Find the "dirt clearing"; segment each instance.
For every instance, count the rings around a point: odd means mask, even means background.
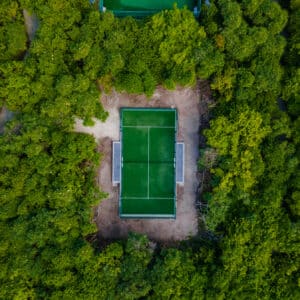
[[[99,145],[99,149],[104,155],[101,165],[99,169],[98,180],[101,189],[109,194],[108,198],[102,201],[100,205],[95,209],[95,220],[101,237],[110,239],[126,237],[129,231],[147,234],[152,239],[160,241],[173,241],[182,240],[197,234],[198,230],[198,215],[195,206],[197,189],[199,185],[197,166],[199,142],[199,129],[201,112],[199,103],[200,95],[200,88],[198,84],[195,88],[179,88],[174,91],[168,91],[162,88],[158,88],[151,99],[147,99],[144,95],[130,95],[123,93],[122,94],[114,92],[110,95],[103,95],[101,99],[105,109],[109,112],[109,116],[105,124],[99,121],[92,127],[84,127],[81,120],[76,120],[75,129],[77,131],[92,134],[96,139]],[[111,162],[112,140],[119,140],[119,129],[120,125],[119,112],[120,107],[173,107],[178,109],[178,141],[184,141],[185,145],[185,182],[184,186],[177,186],[177,214],[175,220],[165,219],[120,219],[118,215],[118,205],[119,187],[112,187],[111,176]]]

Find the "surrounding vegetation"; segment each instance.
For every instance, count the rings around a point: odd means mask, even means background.
[[[7,299],[212,299],[300,299],[300,171],[299,167],[300,153],[300,1],[296,0],[278,2],[269,0],[211,0],[209,6],[203,5],[201,16],[198,22],[188,10],[166,11],[144,20],[118,19],[109,13],[100,14],[85,0],[60,1],[56,0],[2,0],[0,6],[0,105],[14,112],[14,118],[0,137],[0,299]],[[109,93],[113,86],[120,91],[151,95],[156,85],[161,84],[171,89],[178,85],[193,85],[198,78],[209,79],[216,103],[211,112],[210,127],[202,131],[208,142],[198,166],[212,178],[201,198],[206,227],[201,229],[199,236],[172,247],[156,245],[143,236],[132,234],[127,240],[104,244],[96,239],[96,229],[92,221],[92,206],[105,197],[95,184],[95,171],[101,158],[92,137],[71,131],[75,116],[84,119],[87,126],[93,123],[93,117],[103,120],[108,116],[98,100],[100,92],[97,86]],[[24,24],[23,8],[38,15],[39,27],[33,42],[28,40]]]

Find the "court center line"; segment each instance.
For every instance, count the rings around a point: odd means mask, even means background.
[[[175,199],[172,197],[150,197],[150,190],[149,192],[150,187],[149,183],[150,179],[150,129],[153,128],[159,128],[164,129],[162,128],[172,129],[176,129],[176,127],[172,126],[152,126],[142,125],[132,126],[128,125],[130,126],[121,126],[124,128],[144,128],[148,130],[148,172],[147,191],[147,197],[120,197],[123,199]]]

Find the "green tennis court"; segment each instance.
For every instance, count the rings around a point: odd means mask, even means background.
[[[177,117],[177,113],[175,109],[149,109],[123,108],[121,111],[121,137],[122,157],[120,195],[120,217],[141,217],[174,218],[176,213],[176,190],[175,167],[175,160]]]

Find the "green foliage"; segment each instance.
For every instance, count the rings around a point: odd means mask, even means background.
[[[209,147],[215,148],[218,154],[217,165],[211,165],[212,186],[206,197],[209,213],[205,216],[208,228],[220,234],[221,267],[215,273],[211,288],[216,292],[208,294],[214,299],[248,299],[252,298],[265,299],[295,299],[299,297],[299,268],[297,264],[300,256],[299,241],[296,236],[299,231],[298,202],[299,178],[298,122],[299,110],[296,58],[293,46],[284,53],[286,41],[280,34],[287,22],[287,14],[276,2],[264,0],[251,1],[213,1],[212,7],[206,9],[203,24],[219,24],[208,32],[216,41],[216,46],[224,52],[226,64],[223,69],[212,76],[212,86],[218,104],[213,112],[214,118],[210,123],[210,128],[204,132]],[[279,109],[277,99],[282,95],[288,104],[288,113]],[[285,54],[284,60],[296,62],[287,71],[281,64],[282,54]],[[293,16],[287,28],[291,30],[295,21]],[[297,34],[290,32],[292,41]],[[298,15],[295,10],[291,16]]]
[[[162,252],[160,257],[154,267],[151,276],[153,291],[151,298],[156,299],[204,299],[203,295],[203,291],[205,280],[201,275],[201,273],[196,271],[196,267],[191,254],[188,250],[182,251],[175,249],[169,249]]]
[[[176,9],[162,12],[150,18],[143,23],[138,23],[131,18],[127,18],[120,20],[114,20],[111,27],[107,27],[105,34],[105,38],[102,57],[108,57],[107,61],[103,61],[104,66],[102,76],[112,75],[114,81],[113,83],[118,90],[133,93],[144,93],[151,97],[155,87],[159,82],[170,88],[174,88],[177,84],[185,86],[194,84],[200,68],[203,75],[207,77],[219,66],[223,63],[222,59],[215,52],[214,57],[210,57],[210,51],[212,47],[209,48],[210,43],[206,40],[206,35],[203,28],[199,26],[190,11]],[[113,18],[109,15],[105,14],[102,19]],[[210,70],[204,71],[205,67]]]
[[[33,9],[41,20],[36,36],[29,49],[30,55],[21,63],[10,62],[1,68],[5,78],[3,84],[4,90],[1,96],[5,104],[10,110],[26,112],[34,111],[50,121],[70,129],[75,116],[86,120],[88,125],[93,116],[104,121],[107,115],[99,103],[99,93],[94,82],[104,83],[104,89],[109,90],[114,86],[117,90],[131,93],[152,95],[156,86],[162,84],[169,88],[173,88],[177,85],[187,86],[194,85],[198,75],[207,77],[224,65],[222,54],[214,48],[211,42],[207,40],[204,28],[199,25],[190,11],[176,9],[162,12],[142,22],[137,21],[131,18],[118,19],[109,13],[102,14],[83,5],[81,1],[70,1],[63,4],[54,0],[47,3],[34,3],[22,2],[24,6]]]
[[[8,73],[6,69],[7,69],[9,64],[15,61],[23,59],[24,56],[27,49],[27,37],[24,24],[23,13],[18,1],[13,1],[3,0],[0,4],[0,79],[0,107],[2,107],[4,103],[5,98],[8,92],[6,88],[5,75]]]
[[[109,13],[99,13],[85,0],[60,1],[30,0],[4,1],[0,4],[0,101],[17,115],[0,138],[0,299],[7,299],[204,299],[300,299],[299,290],[300,151],[299,46],[299,0],[291,0],[288,14],[274,0],[211,0],[209,6],[203,5],[200,27],[190,11],[176,8],[139,21],[129,18],[118,19]],[[193,85],[199,77],[210,79],[217,105],[213,111],[209,129],[204,132],[207,139],[207,148],[203,150],[199,166],[206,171],[211,169],[211,186],[204,196],[208,209],[205,216],[207,231],[202,231],[197,238],[175,248],[157,246],[142,235],[132,234],[125,241],[117,241],[105,247],[96,238],[95,227],[91,222],[91,208],[105,196],[95,185],[95,172],[100,159],[93,137],[71,132],[75,117],[82,118],[86,125],[92,125],[94,117],[104,121],[107,115],[100,103],[98,85],[107,92],[114,89],[151,96],[158,83],[172,89],[179,85]],[[40,20],[38,31],[24,58],[28,46],[22,12],[23,7],[36,14]],[[278,97],[284,100],[283,111],[278,108]]]
[[[300,133],[300,87],[299,83],[300,77],[300,67],[299,60],[300,54],[299,47],[300,37],[299,33],[300,19],[300,1],[294,0],[290,4],[290,16],[287,28],[288,40],[288,47],[284,59],[286,63],[285,73],[282,96],[287,106],[287,110],[291,118],[291,129],[292,131],[291,138],[295,146],[296,154],[296,158],[300,163]],[[300,185],[299,186],[300,178],[299,170],[292,175],[289,185],[289,193],[286,200],[286,204],[293,219],[299,221],[299,211],[300,201],[299,197]]]
[[[99,162],[99,154],[94,150],[96,145],[92,137],[81,134],[59,131],[44,124],[42,120],[27,116],[11,124],[12,129],[7,131],[5,135],[0,137],[0,155],[1,159],[0,196],[1,205],[0,218],[0,229],[1,240],[5,241],[0,251],[1,263],[0,285],[5,287],[1,292],[0,297],[9,299],[19,295],[32,295],[39,298],[45,296],[45,290],[60,290],[76,283],[76,274],[72,258],[86,244],[84,237],[94,232],[94,227],[90,223],[90,212],[87,208],[96,203],[104,196],[94,185],[95,169]],[[15,285],[15,289],[8,289],[10,285]]]
[[[218,177],[219,185],[213,189],[214,199],[209,207],[211,211],[207,221],[208,225],[212,228],[223,221],[226,221],[225,217],[232,218],[233,207],[243,204],[246,205],[253,205],[249,199],[251,191],[258,178],[264,172],[264,164],[259,149],[259,147],[265,137],[270,131],[269,126],[264,126],[262,117],[259,113],[251,111],[244,106],[243,112],[239,113],[234,112],[234,117],[230,120],[223,116],[217,118],[211,122],[211,129],[206,132],[207,141],[209,145],[217,149],[218,154],[223,158],[215,169],[211,169],[211,173]],[[219,218],[215,218],[217,214]]]
[[[140,236],[135,234],[131,234],[126,244],[125,249],[125,255],[121,267],[120,280],[117,287],[119,299],[130,299],[139,298],[147,295],[151,289],[151,285],[147,279],[147,268],[151,260],[153,255],[153,251],[150,247],[149,241],[146,236]]]
[[[70,55],[70,49],[72,42],[76,36],[76,28],[79,32],[81,18],[81,8],[77,7],[81,2],[71,1],[63,4],[56,1],[52,1],[47,4],[37,3],[35,8],[40,7],[37,11],[38,15],[41,19],[36,37],[31,44],[28,57],[21,62],[17,62],[10,61],[1,68],[5,79],[3,83],[5,89],[2,94],[5,105],[11,110],[16,111],[37,113],[54,124],[59,124],[67,128],[73,127],[74,115],[83,119],[90,119],[94,117],[104,121],[108,114],[103,109],[99,101],[99,93],[93,80],[96,78],[89,78],[82,67]],[[49,14],[49,9],[52,10]]]
[[[23,17],[22,11],[18,1],[9,1],[5,0],[1,1],[0,8],[0,64],[4,61],[15,59],[19,59],[23,57],[25,52],[27,48],[26,44],[27,42],[27,37]]]

